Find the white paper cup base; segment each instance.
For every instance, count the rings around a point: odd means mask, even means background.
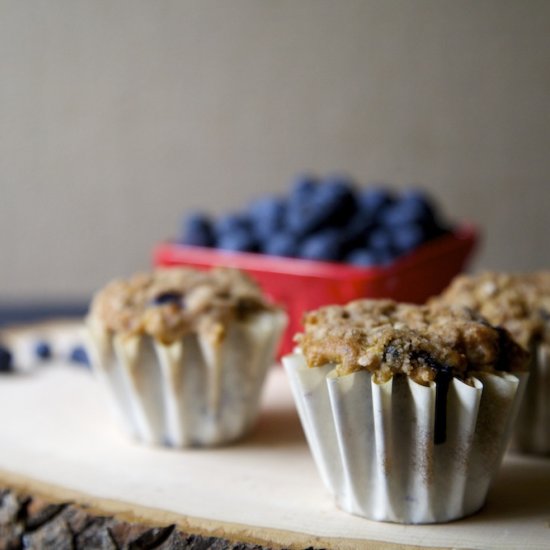
[[[550,455],[550,345],[542,343],[535,346],[532,355],[532,362],[530,370],[530,377],[525,390],[525,397],[519,411],[518,418],[514,432],[512,448],[517,451],[529,454]]]
[[[526,376],[478,374],[472,387],[456,379],[451,380],[447,396],[444,442],[434,444],[434,435],[436,387],[419,385],[406,376],[398,376],[383,384],[374,383],[369,372],[363,370],[340,378],[334,374],[332,365],[318,368],[308,368],[302,355],[294,354],[283,359],[306,436],[321,477],[340,508],[347,512],[374,520],[405,523],[434,523],[450,521],[472,514],[483,506],[491,482],[500,464],[513,424]]]
[[[275,350],[286,322],[284,313],[261,313],[249,322],[231,324],[222,343],[216,347],[205,338],[191,334],[170,345],[165,345],[147,336],[130,337],[113,335],[96,326],[89,325],[88,344],[94,370],[101,383],[105,386],[111,407],[123,428],[131,435],[144,443],[177,447],[194,446],[212,446],[228,443],[244,435],[252,426],[257,416],[261,391],[268,369],[274,361]]]

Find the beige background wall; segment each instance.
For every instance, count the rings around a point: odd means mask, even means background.
[[[452,217],[474,219],[484,228],[485,242],[475,266],[522,270],[550,265],[548,208],[550,201],[550,1],[437,0],[297,0],[168,1],[0,0],[0,299],[45,296],[86,296],[109,278],[147,265],[153,243],[176,232],[182,211],[203,206],[215,213],[237,208],[256,195],[284,190],[293,173],[309,168],[321,173],[344,169],[362,182],[386,180],[400,186],[416,181],[436,193]]]

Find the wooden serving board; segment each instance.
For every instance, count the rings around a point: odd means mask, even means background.
[[[304,438],[283,370],[272,368],[264,397],[262,413],[254,432],[238,444],[223,448],[180,450],[145,447],[127,439],[112,423],[99,388],[88,370],[57,361],[28,373],[0,375],[0,486],[56,500],[91,506],[95,513],[116,516],[153,526],[175,525],[187,532],[278,547],[355,548],[511,548],[537,549],[550,548],[550,460],[508,456],[486,506],[479,514],[451,524],[412,526],[373,522],[346,514],[337,509],[321,483]]]

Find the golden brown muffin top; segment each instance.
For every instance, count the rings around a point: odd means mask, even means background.
[[[433,300],[448,304],[454,304],[466,307],[481,314],[493,324],[506,328],[519,343],[527,349],[535,342],[541,339],[550,340],[550,271],[541,271],[530,274],[511,274],[486,272],[473,276],[463,275],[455,278],[447,289],[438,297]]]
[[[489,325],[484,319],[466,309],[435,304],[422,306],[407,304],[399,304],[390,300],[356,300],[344,306],[327,306],[306,314],[304,318],[304,333],[297,335],[296,340],[310,367],[317,367],[330,363],[335,365],[337,375],[345,375],[360,370],[372,371],[375,382],[382,383],[397,374],[405,374],[424,386],[435,380],[439,374],[451,375],[467,381],[471,372],[521,371],[526,369],[528,354],[514,342],[506,331]]]
[[[243,321],[257,313],[274,309],[265,299],[259,287],[244,273],[233,269],[217,268],[206,272],[188,268],[170,268],[136,275],[126,280],[114,280],[94,296],[88,319],[94,323],[99,323],[106,329],[115,333],[127,335],[147,334],[166,344],[176,341],[189,332],[208,334],[215,341],[223,338],[227,324],[232,321]]]

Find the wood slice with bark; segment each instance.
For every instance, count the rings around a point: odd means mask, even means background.
[[[71,550],[90,549],[117,550],[121,549],[136,550],[265,550],[269,547],[217,537],[184,532],[173,525],[153,527],[142,524],[129,522],[113,517],[97,515],[85,507],[72,503],[53,503],[39,497],[21,494],[9,489],[0,489],[0,550]]]

